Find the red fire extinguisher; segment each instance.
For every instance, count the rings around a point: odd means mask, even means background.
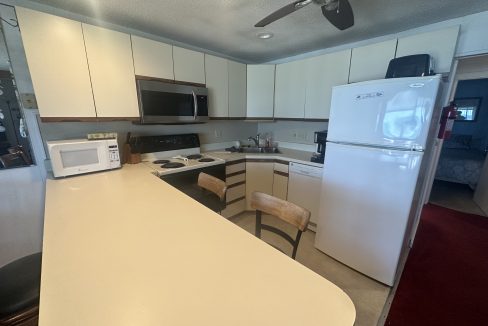
[[[457,108],[453,101],[449,105],[443,108],[441,117],[440,122],[440,126],[438,136],[439,139],[445,139],[445,140],[450,138],[453,127],[454,122],[457,116]]]

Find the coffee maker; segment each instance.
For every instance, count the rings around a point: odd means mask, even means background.
[[[325,153],[326,147],[327,131],[325,130],[323,131],[319,131],[314,133],[314,141],[317,145],[317,152],[312,155],[311,160],[313,162],[320,163],[324,163]]]

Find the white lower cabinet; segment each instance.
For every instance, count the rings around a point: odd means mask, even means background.
[[[273,161],[252,161],[248,160],[246,163],[246,210],[253,210],[250,204],[251,196],[254,191],[258,191],[272,195],[273,193],[273,180],[274,168]]]
[[[246,210],[246,166],[244,161],[239,161],[237,162],[228,162],[226,165],[226,184],[228,188],[226,194],[226,208],[222,210],[221,215],[227,218],[234,216]]]
[[[289,182],[288,173],[288,164],[280,163],[274,163],[273,187],[273,196],[287,201],[288,187],[288,180]]]

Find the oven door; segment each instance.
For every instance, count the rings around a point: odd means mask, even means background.
[[[223,202],[214,194],[202,189],[198,185],[198,177],[201,171],[225,181],[225,164],[219,164],[195,169],[178,172],[161,176],[160,178],[187,195],[191,197],[212,210],[217,211],[222,211],[225,207],[225,198]]]
[[[141,123],[145,124],[168,123],[200,123],[208,120],[208,90],[202,87],[165,83],[160,81],[150,80],[141,80],[137,81]]]

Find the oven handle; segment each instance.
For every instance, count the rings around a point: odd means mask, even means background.
[[[192,89],[192,93],[194,101],[194,120],[198,119],[197,118],[198,112],[198,106],[196,93]]]

